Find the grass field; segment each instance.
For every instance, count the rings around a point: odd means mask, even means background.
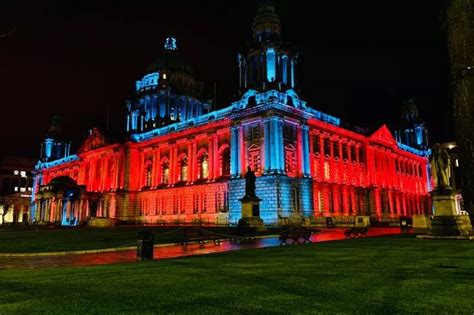
[[[176,312],[200,314],[255,313],[374,313],[378,314],[409,313],[451,314],[456,313],[474,314],[474,242],[464,241],[434,241],[418,240],[411,236],[393,236],[381,238],[372,238],[240,251],[196,257],[116,265],[78,268],[74,267],[0,271],[0,314],[15,313],[131,313],[156,312],[165,313]]]
[[[114,228],[89,228],[85,227],[71,228],[44,228],[37,229],[33,227],[20,229],[16,227],[0,229],[0,253],[17,253],[67,251],[97,249],[125,246],[135,246],[138,232],[145,230],[152,231],[155,236],[155,243],[170,243],[179,242],[181,233],[177,231],[177,227],[118,226]],[[229,234],[229,228],[225,227],[212,227],[211,230],[224,234]],[[266,233],[272,233],[272,229]]]

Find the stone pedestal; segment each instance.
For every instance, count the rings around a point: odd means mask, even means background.
[[[88,220],[88,226],[93,227],[113,227],[117,224],[117,220],[112,218],[107,218],[93,217]]]
[[[434,215],[431,221],[431,226],[429,234],[435,236],[467,236],[472,235],[472,226],[468,215],[461,215],[457,212],[455,192],[447,190],[449,191],[433,192],[432,196],[434,211]]]
[[[368,216],[356,216],[355,221],[355,226],[358,227],[369,227],[370,225],[370,217]]]
[[[242,202],[242,216],[238,223],[238,226],[247,227],[256,227],[257,231],[261,231],[266,230],[263,220],[260,217],[260,209],[259,207],[261,199],[257,197],[249,197],[247,196],[239,200]]]
[[[429,215],[413,215],[412,218],[412,224],[413,228],[415,231],[415,233],[426,233],[430,230],[431,226],[431,216]]]

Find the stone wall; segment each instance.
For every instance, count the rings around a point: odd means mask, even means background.
[[[262,200],[260,204],[260,217],[264,220],[265,224],[279,224],[284,218],[297,217],[308,217],[312,215],[313,209],[312,192],[311,179],[305,178],[293,178],[282,175],[267,175],[258,177],[256,183],[256,195]],[[245,179],[232,179],[229,183],[229,201],[230,211],[229,222],[235,224],[241,217],[241,204],[240,200],[245,194]]]

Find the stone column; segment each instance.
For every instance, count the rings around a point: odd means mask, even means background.
[[[192,183],[196,181],[198,176],[198,168],[197,149],[197,140],[195,139],[193,139],[192,144],[192,160],[189,160],[188,162],[188,166],[190,162],[192,165],[192,179],[191,177]]]
[[[311,177],[310,158],[309,137],[309,128],[306,124],[301,126],[302,138],[302,152],[303,172],[303,176],[307,177]]]
[[[271,122],[270,118],[265,118],[264,121],[264,145],[263,143],[264,149],[264,169],[263,173],[265,174],[269,174],[271,172],[272,166],[271,139],[271,128],[270,126]]]
[[[241,166],[240,157],[240,146],[239,135],[241,126],[239,125],[233,125],[231,128],[231,177],[236,178],[240,177],[240,164]]]

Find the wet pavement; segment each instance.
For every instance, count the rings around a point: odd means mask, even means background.
[[[101,265],[119,263],[136,262],[136,250],[125,250],[123,251],[75,255],[44,257],[0,257],[0,269],[32,268],[51,267],[76,266]],[[195,244],[184,246],[179,245],[161,246],[155,247],[154,252],[155,260],[201,255],[253,248],[260,248],[281,246],[277,236],[271,237],[261,238],[245,242],[235,242],[225,241],[218,245],[211,243],[207,243],[203,245]],[[335,228],[331,229],[322,229],[320,233],[313,234],[311,238],[312,242],[316,243],[320,242],[340,240],[344,239],[344,232],[347,228]],[[368,232],[369,237],[400,234],[400,228],[370,228]]]

